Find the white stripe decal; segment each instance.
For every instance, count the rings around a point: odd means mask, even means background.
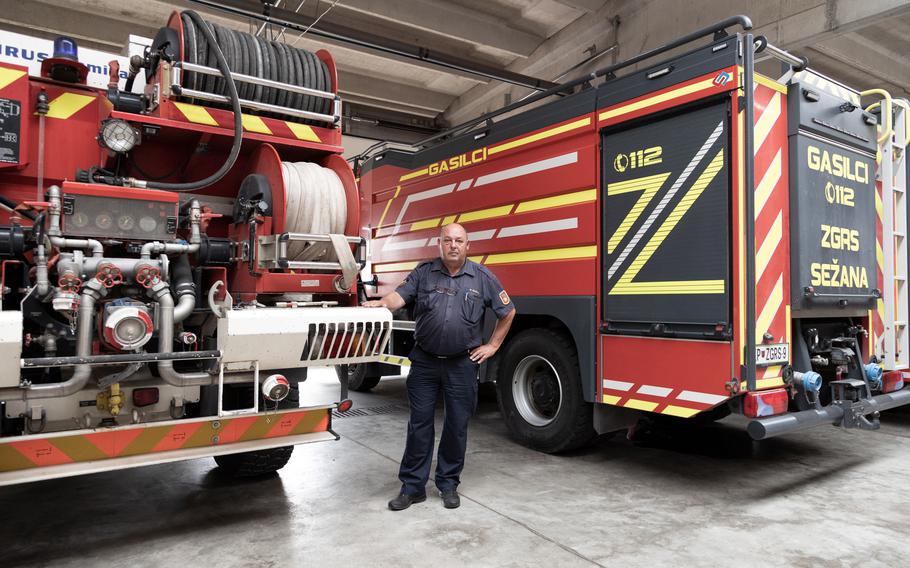
[[[638,393],[660,397],[665,397],[671,393],[673,389],[664,387],[660,387],[648,385],[643,385],[637,389]]]
[[[416,239],[418,240],[395,241],[386,241],[386,243],[383,247],[383,251],[390,251],[410,249],[417,248],[421,248],[427,245],[427,239]]]
[[[492,229],[490,230],[471,232],[467,234],[469,242],[470,241],[488,240],[492,238],[496,231],[496,229]]]
[[[716,404],[725,401],[729,397],[692,391],[682,391],[676,398],[683,401],[696,402],[706,404]]]
[[[648,217],[635,235],[623,250],[608,271],[608,278],[612,278],[622,264],[631,253],[643,236],[650,228],[685,182],[723,132],[725,122],[721,121],[677,179]]]
[[[451,184],[444,186],[408,195],[396,220],[393,234],[397,234],[399,232],[401,222],[409,205],[415,202],[420,201],[447,194],[453,192],[457,184]]]
[[[558,231],[573,229],[578,228],[578,218],[569,218],[558,220],[515,226],[502,228],[498,235],[499,238]]]
[[[572,153],[554,157],[489,174],[479,177],[475,183],[475,187],[506,180],[521,176],[571,164],[576,163],[578,159],[578,152],[572,152]]]
[[[609,389],[623,391],[629,391],[634,385],[634,383],[613,380],[607,379],[602,379],[602,387]]]
[[[759,119],[756,122],[754,130],[754,153],[757,154],[766,140],[772,128],[781,114],[781,93],[775,92]]]
[[[468,179],[470,180],[465,180],[459,183],[456,189],[456,191],[461,191],[470,188],[474,180],[472,179]]]

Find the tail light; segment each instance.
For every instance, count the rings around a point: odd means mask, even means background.
[[[755,418],[771,416],[783,413],[787,410],[789,400],[789,396],[786,389],[781,388],[770,390],[747,393],[744,398],[743,405],[744,414],[749,417]]]
[[[347,399],[338,404],[337,412],[342,413],[346,412],[352,408],[353,404],[353,400]]]
[[[133,405],[137,407],[141,407],[153,405],[159,402],[159,392],[157,388],[139,388],[132,391],[132,395]]]
[[[882,380],[882,385],[881,389],[883,393],[893,392],[901,389],[905,386],[903,374],[900,370],[884,373]]]

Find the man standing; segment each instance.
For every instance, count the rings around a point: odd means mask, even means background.
[[[455,223],[442,227],[439,243],[440,257],[417,266],[397,289],[379,300],[364,302],[364,306],[396,310],[415,301],[415,346],[409,356],[411,365],[407,383],[410,411],[406,446],[399,473],[402,486],[399,496],[389,502],[389,508],[397,512],[426,499],[425,485],[428,479],[434,441],[435,404],[438,391],[442,390],[444,403],[444,426],[438,450],[435,482],[446,508],[456,508],[461,504],[457,489],[464,463],[468,421],[476,406],[477,387],[476,376],[479,364],[494,355],[505,338],[515,314],[514,305],[497,279],[487,268],[467,259],[469,244],[465,228]],[[482,344],[481,325],[485,307],[491,307],[499,319],[488,343]]]

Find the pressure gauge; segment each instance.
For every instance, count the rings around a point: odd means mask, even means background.
[[[95,218],[95,224],[97,228],[104,230],[109,230],[113,225],[113,219],[111,215],[106,212],[98,214]]]
[[[144,216],[139,219],[139,228],[144,232],[150,233],[156,230],[157,226],[157,221],[152,217],[148,216]]]
[[[136,221],[134,217],[130,215],[123,215],[118,218],[117,223],[118,228],[122,231],[128,232],[133,230],[136,224]]]
[[[70,217],[69,223],[73,226],[78,228],[82,228],[86,227],[89,223],[89,219],[88,215],[83,212],[76,212]]]

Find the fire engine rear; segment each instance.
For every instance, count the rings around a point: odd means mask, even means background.
[[[331,410],[350,405],[344,385],[338,402],[299,409],[299,388],[309,366],[375,361],[389,337],[391,316],[386,310],[356,308],[356,276],[365,259],[360,234],[360,202],[352,171],[341,155],[340,104],[334,60],[325,50],[314,53],[213,25],[189,11],[173,14],[144,55],[132,57],[126,89],[120,90],[115,62],[108,91],[88,87],[75,42],[61,37],[38,78],[17,66],[0,64],[0,187],[5,225],[0,228],[2,307],[0,314],[0,485],[210,455],[234,474],[254,474],[277,470],[289,460],[293,444],[332,439]],[[134,78],[142,72],[147,80],[143,92],[133,92]]]
[[[747,32],[729,33],[726,28],[752,26],[742,15],[491,113],[427,141],[416,151],[378,150],[360,164],[361,187],[371,205],[373,292],[387,294],[421,260],[434,256],[439,225],[457,221],[468,229],[471,259],[492,268],[516,303],[518,313],[509,337],[482,375],[497,383],[502,413],[517,440],[544,451],[562,451],[586,443],[596,435],[632,426],[644,415],[656,420],[714,420],[735,411],[749,418],[748,433],[760,439],[820,424],[875,429],[880,411],[910,402],[903,378],[908,366],[906,146],[908,105],[880,90],[859,92],[807,68],[807,62]],[[712,41],[683,54],[617,78],[617,72],[705,37]],[[775,80],[753,72],[756,55],[784,63],[784,74]],[[375,365],[361,369],[366,386],[378,370]],[[395,349],[407,349],[409,339],[396,334]]]

